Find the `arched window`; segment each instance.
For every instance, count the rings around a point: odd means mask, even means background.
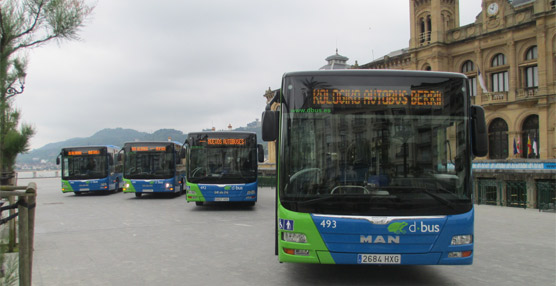
[[[475,74],[469,74],[474,72],[474,63],[470,60],[466,60],[462,66],[461,72],[467,75],[469,80],[470,87],[470,91],[469,92],[471,96],[476,96],[477,94],[477,79]]]
[[[509,74],[507,70],[500,71],[492,72],[491,76],[492,88],[492,92],[505,92],[509,91]],[[506,58],[504,54],[496,54],[492,60],[491,65],[492,68],[500,67],[506,65]]]
[[[489,159],[506,159],[508,156],[508,125],[504,120],[500,118],[495,118],[491,123],[489,127],[488,133],[489,139]]]
[[[468,60],[467,61],[466,60],[462,66],[461,72],[464,73],[473,72],[474,70],[474,63],[472,61]]]
[[[525,69],[525,87],[528,88],[534,88],[538,87],[538,67],[536,61],[535,61],[538,57],[538,53],[537,46],[533,46],[527,50],[525,59],[528,63],[529,64]],[[534,61],[536,62],[531,62]]]
[[[420,18],[419,22],[420,26],[420,36],[419,34],[420,39],[419,40],[421,45],[425,45],[430,43],[431,39],[431,30],[432,26],[431,19],[430,15]]]
[[[540,154],[539,150],[540,150],[539,130],[538,125],[539,127],[539,119],[538,115],[529,115],[525,120],[522,126],[522,141],[523,149],[522,153],[524,158],[539,158]]]
[[[425,41],[426,37],[426,30],[425,21],[422,17],[420,20],[420,42],[422,45]]]
[[[506,59],[504,54],[498,53],[500,54],[495,55],[495,56],[492,61],[491,66],[494,67],[502,66],[506,65]]]

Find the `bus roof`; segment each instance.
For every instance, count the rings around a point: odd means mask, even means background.
[[[86,145],[82,146],[73,146],[60,148],[63,150],[72,149],[83,149],[88,148],[86,149],[95,148],[104,148],[104,147],[108,148],[121,149],[121,147],[113,145]]]
[[[325,70],[303,71],[286,72],[283,77],[290,76],[302,76],[317,75],[322,76],[326,75],[335,76],[364,76],[387,77],[401,77],[408,76],[412,77],[416,76],[423,77],[442,77],[463,78],[467,78],[464,74],[451,72],[430,71],[410,70],[351,70]]]
[[[198,134],[213,134],[218,135],[235,134],[251,134],[256,135],[256,133],[255,132],[247,131],[203,131],[201,132],[192,132],[188,133],[188,136]]]
[[[183,143],[175,141],[130,141],[124,143],[124,147],[126,145],[134,145],[151,144],[168,144],[183,145]]]

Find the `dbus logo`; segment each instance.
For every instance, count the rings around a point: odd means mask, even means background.
[[[388,227],[388,231],[393,233],[400,234],[406,234],[408,231],[412,233],[436,233],[440,232],[440,225],[436,224],[425,224],[422,220],[418,225],[417,221],[410,225],[406,222],[399,222],[391,223]],[[409,226],[406,231],[406,227]]]

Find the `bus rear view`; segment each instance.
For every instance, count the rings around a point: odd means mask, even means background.
[[[277,140],[278,175],[276,233],[277,253],[281,262],[321,263],[326,264],[471,264],[473,260],[474,211],[472,197],[471,162],[473,154],[483,156],[487,151],[483,108],[471,106],[465,76],[451,73],[395,71],[345,71],[290,72],[284,76],[281,91],[275,98],[280,111],[266,111],[263,116],[263,139],[267,141]]]

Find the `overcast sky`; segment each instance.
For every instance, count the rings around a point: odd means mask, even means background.
[[[277,1],[255,0],[161,0],[153,1],[97,0],[95,10],[80,34],[81,41],[51,43],[29,51],[25,92],[16,98],[15,105],[22,113],[22,121],[35,126],[37,132],[31,141],[31,149],[76,137],[87,137],[105,128],[129,128],[144,132],[152,132],[164,128],[172,128],[187,133],[213,127],[224,130],[230,123],[235,129],[260,118],[266,103],[263,94],[269,88],[279,88],[283,72],[318,69],[326,64],[325,58],[335,53],[337,47],[340,54],[349,58],[348,64],[364,64],[409,45],[409,0],[352,0],[334,1],[312,0],[283,0]],[[481,0],[460,0],[460,25],[472,24],[481,9]]]

